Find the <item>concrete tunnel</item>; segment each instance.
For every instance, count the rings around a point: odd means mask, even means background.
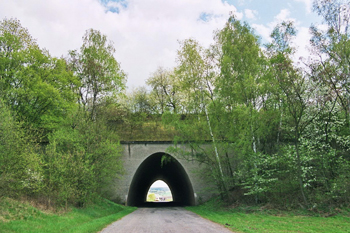
[[[144,206],[146,203],[147,193],[150,187],[156,180],[161,180],[168,184],[172,194],[173,200],[172,204],[180,206],[188,206],[195,205],[195,200],[193,188],[189,178],[184,168],[175,158],[168,154],[164,153],[156,153],[151,155],[142,162],[136,171],[132,180],[129,190],[127,198],[127,206]],[[171,160],[162,164],[161,161],[163,155],[171,156]]]

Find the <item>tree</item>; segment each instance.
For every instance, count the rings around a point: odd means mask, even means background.
[[[259,40],[247,23],[241,22],[231,15],[224,28],[215,34],[216,44],[216,56],[219,73],[215,83],[215,104],[217,107],[216,113],[219,117],[218,124],[218,128],[222,139],[228,141],[227,145],[228,149],[226,154],[227,162],[231,167],[241,167],[240,171],[236,171],[232,168],[229,169],[232,181],[230,186],[237,187],[243,185],[249,190],[246,193],[255,195],[255,200],[258,201],[258,194],[264,191],[259,183],[258,168],[258,162],[261,145],[265,138],[269,133],[267,126],[273,124],[272,118],[266,106],[268,95],[266,88],[266,84],[269,80],[266,79],[266,59],[260,48]],[[239,178],[237,174],[241,174]]]
[[[273,42],[268,47],[270,54],[271,67],[273,67],[277,83],[281,91],[277,96],[282,104],[282,108],[287,112],[284,120],[285,132],[287,135],[291,137],[294,148],[296,158],[297,176],[299,184],[299,189],[305,206],[308,206],[308,202],[305,190],[305,173],[304,175],[305,168],[303,161],[303,155],[300,146],[300,141],[307,126],[310,125],[317,115],[319,113],[309,111],[309,106],[312,101],[316,87],[308,77],[302,72],[293,66],[293,63],[291,57],[294,51],[290,45],[290,41],[296,33],[294,26],[291,22],[284,22],[276,26],[271,35]]]
[[[177,56],[178,65],[175,70],[175,74],[177,77],[181,94],[183,113],[188,114],[193,114],[203,113],[204,107],[208,102],[213,100],[213,85],[215,77],[213,74],[211,65],[211,56],[210,51],[205,49],[194,39],[188,39],[180,42],[180,48],[178,51],[178,58]]]
[[[310,125],[306,128],[306,135],[302,142],[304,150],[318,162],[315,173],[318,190],[323,190],[323,198],[328,201],[334,199],[337,201],[346,199],[344,193],[345,190],[349,190],[349,184],[346,182],[339,183],[340,177],[348,177],[349,173],[344,171],[349,165],[349,156],[345,149],[348,140],[344,140],[344,137],[348,137],[350,124],[350,88],[349,84],[350,78],[349,74],[350,70],[350,32],[349,28],[350,14],[350,1],[342,0],[326,1],[328,0],[315,0],[313,3],[313,8],[316,13],[323,18],[323,22],[326,26],[325,30],[313,24],[310,29],[313,36],[310,42],[316,57],[309,65],[312,79],[319,87],[315,90],[318,95],[314,97],[315,109],[318,113],[314,124]]]
[[[79,101],[86,110],[90,111],[90,115],[93,120],[95,118],[97,105],[100,99],[106,96],[112,96],[119,93],[125,86],[126,75],[114,57],[115,49],[112,42],[108,42],[106,36],[99,31],[92,29],[88,29],[83,37],[83,44],[78,52],[75,50],[69,52],[69,62],[73,70],[80,79],[81,84],[78,88],[80,97]]]
[[[323,17],[324,22],[327,26],[327,30],[320,30],[317,26],[313,25],[310,29],[313,36],[311,42],[311,44],[318,59],[313,62],[310,67],[316,80],[320,81],[329,88],[329,92],[327,96],[333,98],[340,103],[343,108],[349,126],[350,128],[350,43],[350,1],[342,0],[336,0],[332,1],[328,0],[315,0],[313,4],[314,10],[319,16]]]
[[[215,77],[212,67],[212,55],[210,51],[205,49],[196,41],[191,39],[180,42],[180,48],[178,51],[178,65],[175,70],[175,74],[177,77],[179,90],[181,95],[184,120],[178,117],[169,117],[169,114],[165,115],[166,122],[171,122],[181,135],[181,141],[191,141],[191,147],[197,154],[196,159],[209,164],[211,171],[211,177],[217,185],[223,198],[227,198],[227,187],[224,176],[222,163],[215,137],[215,132],[213,131],[210,113],[207,106],[214,101],[213,84]],[[201,144],[207,139],[211,139],[212,143],[211,149],[203,149]]]
[[[16,112],[16,116],[19,121],[23,121],[30,125],[36,129],[42,129],[49,131],[57,127],[58,125],[66,115],[75,106],[75,95],[71,87],[72,84],[78,85],[78,80],[69,72],[63,59],[52,58],[47,51],[40,49],[29,33],[27,29],[23,28],[18,20],[13,19],[0,21],[0,96],[12,110]]]
[[[180,107],[180,87],[176,76],[173,71],[166,70],[160,66],[147,80],[146,84],[152,87],[151,95],[157,105],[158,111],[162,114],[167,111],[170,111],[176,113]]]
[[[132,113],[138,113],[149,114],[149,115],[155,112],[155,107],[150,98],[150,97],[149,93],[145,87],[141,87],[134,89],[128,96],[129,104],[128,102],[128,107]]]

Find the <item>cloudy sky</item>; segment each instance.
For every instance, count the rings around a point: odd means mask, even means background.
[[[82,43],[82,37],[85,31],[90,28],[99,30],[113,42],[116,49],[115,57],[121,64],[122,69],[128,74],[127,84],[129,88],[145,85],[145,80],[160,66],[170,68],[176,66],[176,52],[179,47],[178,41],[194,37],[204,48],[213,43],[213,31],[222,28],[229,16],[230,11],[234,13],[238,19],[248,22],[260,36],[263,43],[269,41],[269,36],[275,25],[283,20],[293,20],[298,30],[298,35],[295,43],[299,49],[297,56],[306,56],[307,52],[305,47],[308,43],[309,38],[308,29],[311,24],[320,21],[316,14],[312,12],[312,0],[176,0],[2,0],[0,4],[0,19],[9,18],[18,18],[21,22],[22,26],[26,27],[42,48],[48,49],[52,55],[57,57],[66,56],[69,50],[78,49]]]

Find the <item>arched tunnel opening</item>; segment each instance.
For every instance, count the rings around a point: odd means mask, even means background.
[[[173,202],[169,203],[173,206],[188,206],[195,205],[195,198],[191,182],[184,168],[175,158],[168,154],[164,153],[156,153],[151,155],[142,162],[136,171],[132,180],[129,190],[127,200],[127,205],[140,207],[147,206],[147,202],[146,202],[148,190],[153,183],[158,180],[163,180],[169,187],[171,191],[173,199]],[[167,159],[162,161],[165,155]],[[152,204],[158,204],[157,202]]]
[[[161,180],[157,180],[151,185],[148,191],[146,201],[149,202],[172,202],[173,200],[171,191],[169,187],[165,182]]]

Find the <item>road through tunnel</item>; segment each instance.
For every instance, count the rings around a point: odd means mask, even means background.
[[[187,206],[195,205],[195,198],[191,182],[184,168],[175,158],[168,154],[164,153],[156,153],[151,155],[142,162],[136,171],[133,178],[128,192],[127,203],[128,206],[145,206],[146,203],[147,193],[151,185],[157,180],[163,180],[169,187],[173,197],[172,205]],[[167,159],[162,162],[162,156],[164,159],[164,155]]]

